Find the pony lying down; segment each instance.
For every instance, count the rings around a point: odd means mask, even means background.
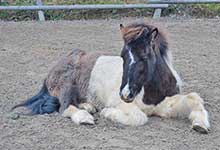
[[[13,107],[12,109],[22,106],[26,107],[30,110],[29,114],[38,114],[51,113],[58,111],[65,117],[70,117],[75,124],[94,124],[94,119],[92,114],[96,112],[98,107],[102,116],[115,122],[126,125],[137,126],[143,125],[148,122],[148,117],[153,116],[157,116],[166,118],[177,117],[186,117],[190,119],[192,123],[192,128],[197,131],[203,133],[208,133],[210,127],[208,113],[204,107],[203,99],[196,93],[190,93],[186,95],[179,94],[180,90],[181,82],[180,78],[173,67],[171,54],[168,48],[168,44],[164,34],[157,27],[143,23],[136,23],[124,27],[121,23],[120,28],[124,42],[123,48],[121,52],[121,56],[111,56],[100,53],[87,53],[81,50],[75,50],[61,60],[52,68],[44,82],[43,87],[37,95],[20,104]]]

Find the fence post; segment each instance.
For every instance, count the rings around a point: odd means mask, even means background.
[[[155,10],[153,15],[153,19],[160,18],[162,9],[158,8],[156,9]]]
[[[44,12],[41,10],[38,11],[38,16],[40,21],[45,21],[45,19]],[[36,0],[36,4],[39,6],[42,6],[42,1],[40,0]]]

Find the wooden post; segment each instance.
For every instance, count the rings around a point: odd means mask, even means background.
[[[45,19],[44,12],[41,10],[38,11],[38,16],[40,21],[45,21]],[[39,6],[42,6],[42,1],[40,0],[36,0],[36,4]]]
[[[159,9],[155,9],[153,16],[153,20],[154,19],[160,18],[162,9],[158,8]]]

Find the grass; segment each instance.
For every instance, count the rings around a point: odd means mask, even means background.
[[[53,10],[44,11],[46,19],[51,20],[59,20],[63,19],[67,20],[80,19],[98,19],[115,18],[131,16],[136,16],[134,17],[143,16],[147,16],[152,15],[153,9],[122,9],[120,10],[65,10],[51,11]],[[168,16],[172,14],[183,16],[187,15],[197,17],[207,17],[211,18],[220,15],[220,4],[195,4],[193,5],[173,5],[163,11],[163,15]],[[126,2],[134,2],[134,1],[138,2],[140,0],[42,0],[45,5],[62,5],[85,4],[122,4]],[[0,20],[11,20],[15,21],[30,20],[38,20],[37,11],[0,11]],[[8,0],[8,2],[0,3],[0,5],[16,5],[14,6],[21,5],[35,5],[36,1],[34,0]]]
[[[205,15],[207,17],[216,16],[220,15],[220,4],[201,4],[199,5],[198,6],[199,10],[205,13],[202,14]]]
[[[202,17],[211,18],[218,16],[220,16],[220,4],[190,4],[184,5],[186,4],[181,4],[179,5],[172,5],[167,9],[165,9],[164,14],[170,16],[168,15],[174,14],[180,16],[190,16],[198,18]]]

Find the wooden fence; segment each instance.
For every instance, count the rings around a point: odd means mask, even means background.
[[[38,12],[39,19],[40,21],[44,21],[45,19],[44,15],[43,10],[72,10],[91,9],[120,9],[139,8],[150,8],[155,9],[154,13],[153,18],[157,18],[161,16],[161,13],[162,9],[166,8],[171,4],[192,4],[211,3],[220,3],[220,0],[148,0],[147,3],[148,4],[107,4],[99,5],[101,4],[95,5],[43,5],[41,0],[36,0],[36,5],[32,6],[0,6],[0,11],[7,10],[37,10]]]

